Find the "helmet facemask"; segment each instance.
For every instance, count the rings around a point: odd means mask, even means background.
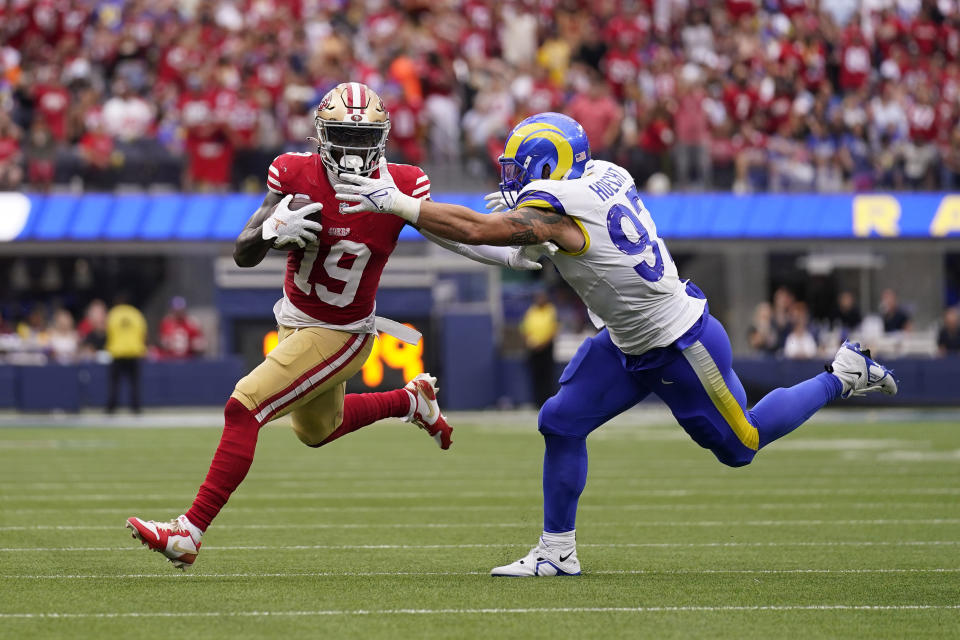
[[[318,152],[324,165],[336,174],[343,173],[351,173],[366,176],[376,170],[380,160],[384,155],[390,125],[389,120],[382,122],[339,122],[322,119],[319,115],[315,118],[318,143]]]

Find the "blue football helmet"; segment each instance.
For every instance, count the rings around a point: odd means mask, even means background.
[[[581,125],[569,116],[553,112],[545,112],[524,119],[511,131],[506,141],[504,151],[499,160],[501,171],[500,190],[506,203],[512,208],[516,206],[516,194],[531,181],[544,178],[545,170],[549,179],[556,180],[574,179],[582,176],[591,157],[588,139]]]

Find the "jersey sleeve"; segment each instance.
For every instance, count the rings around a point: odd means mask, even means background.
[[[266,181],[268,190],[279,195],[285,195],[297,191],[293,186],[293,182],[299,174],[305,158],[309,158],[311,154],[285,153],[275,158],[269,167]]]
[[[419,167],[410,165],[406,165],[396,164],[389,167],[392,176],[401,192],[418,199],[430,199],[430,180],[426,173]]]
[[[269,191],[280,195],[284,195],[283,186],[281,180],[281,175],[280,168],[282,164],[283,154],[274,159],[274,161],[269,165],[267,176],[267,187]]]

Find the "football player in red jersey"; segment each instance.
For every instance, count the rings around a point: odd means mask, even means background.
[[[400,338],[416,343],[420,337],[401,325],[375,316],[375,298],[381,274],[405,222],[400,218],[372,213],[344,213],[333,186],[344,172],[378,178],[391,121],[378,95],[363,84],[352,82],[338,85],[326,95],[316,110],[318,153],[288,153],[277,157],[269,167],[267,178],[268,194],[237,239],[234,257],[239,267],[252,267],[260,263],[271,248],[288,251],[283,298],[273,307],[279,328],[279,344],[260,365],[239,381],[225,408],[225,429],[207,475],[189,511],[170,522],[145,521],[131,516],[126,523],[136,539],[164,555],[179,569],[194,564],[202,535],[246,475],[253,460],[259,429],[271,420],[290,413],[295,433],[306,446],[319,447],[388,416],[403,418],[423,429],[444,449],[450,447],[452,428],[447,424],[436,400],[436,378],[422,373],[402,388],[389,392],[345,395],[345,382],[359,372],[370,353],[376,331],[392,331]],[[522,269],[539,269],[536,250],[507,247],[470,247],[424,234],[433,241],[476,261]],[[386,167],[399,189],[412,198],[429,198],[431,181],[419,167],[389,163]],[[292,210],[289,206],[295,195],[307,196],[312,203]]]

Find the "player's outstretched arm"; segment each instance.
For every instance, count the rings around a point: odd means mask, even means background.
[[[569,217],[552,210],[528,207],[483,215],[463,206],[417,199],[400,192],[386,168],[385,160],[381,165],[380,178],[373,178],[344,174],[335,187],[338,199],[353,204],[346,212],[369,211],[391,213],[403,218],[412,224],[437,236],[465,244],[506,246],[513,245],[534,245],[549,241],[568,251],[578,251],[584,246],[585,239],[578,225]]]
[[[552,243],[545,243],[523,247],[511,246],[468,245],[441,237],[431,233],[422,228],[418,228],[421,234],[430,241],[446,249],[476,262],[493,266],[501,266],[519,270],[539,270],[543,267],[538,261],[541,256],[555,254],[557,247]]]

